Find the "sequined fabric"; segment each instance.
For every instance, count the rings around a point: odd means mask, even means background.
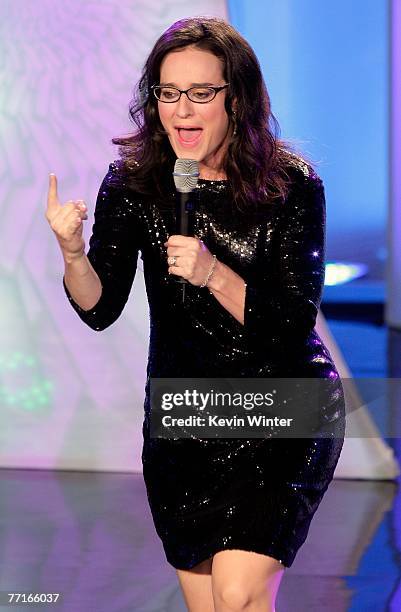
[[[236,210],[226,181],[199,181],[194,197],[196,204],[195,233],[219,259],[241,275],[246,283],[245,318],[243,326],[225,310],[207,288],[187,285],[184,305],[180,286],[168,272],[164,243],[175,230],[174,194],[172,189],[163,201],[136,193],[124,186],[116,187],[113,180],[118,172],[118,162],[112,163],[99,191],[88,256],[102,283],[103,291],[99,302],[90,310],[84,311],[75,303],[64,284],[68,299],[82,320],[93,329],[100,331],[114,323],[121,313],[128,298],[136,270],[138,254],[141,253],[150,311],[150,338],[144,408],[142,461],[145,483],[156,530],[162,541],[167,559],[177,569],[189,569],[222,549],[241,549],[270,555],[289,568],[307,535],[312,518],[331,480],[342,448],[345,423],[342,387],[330,354],[314,329],[324,281],[325,231],[325,202],[322,181],[300,158],[295,157],[288,168],[293,183],[285,203],[261,205],[245,212]],[[149,436],[149,379],[153,377],[307,377],[328,378],[336,381],[329,410],[322,406],[322,418],[327,420],[328,436],[310,439],[158,439]]]

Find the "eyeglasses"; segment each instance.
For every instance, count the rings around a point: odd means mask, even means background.
[[[155,85],[151,86],[151,88],[156,98],[160,101],[166,103],[173,103],[178,101],[183,93],[185,93],[190,101],[202,104],[212,101],[220,91],[228,87],[229,83],[219,86],[192,87],[186,90],[181,90],[175,87]]]

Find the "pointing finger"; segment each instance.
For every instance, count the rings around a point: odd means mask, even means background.
[[[58,200],[57,185],[57,178],[55,174],[51,173],[49,176],[49,181],[48,198],[47,200],[48,204],[48,208],[53,208],[59,205],[60,205],[59,198]]]

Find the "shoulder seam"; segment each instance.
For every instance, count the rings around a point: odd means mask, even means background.
[[[303,159],[301,155],[290,152],[289,155],[290,165],[300,171],[304,177],[304,178],[314,180],[321,180],[319,176],[311,165],[304,159]]]

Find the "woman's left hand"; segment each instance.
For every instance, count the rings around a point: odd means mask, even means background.
[[[180,276],[189,282],[194,285],[199,286],[205,281],[213,261],[213,256],[202,241],[196,237],[191,237],[180,235],[172,235],[164,245],[167,246],[167,256],[176,258],[175,264],[171,265],[168,258],[168,272],[175,275]]]

